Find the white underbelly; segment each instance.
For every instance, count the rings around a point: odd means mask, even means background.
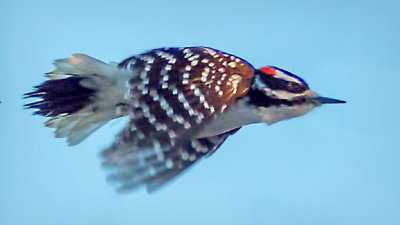
[[[223,113],[218,115],[215,119],[207,124],[196,136],[198,138],[208,137],[213,136],[224,133],[236,128],[244,126],[249,124],[261,122],[260,116],[256,107],[250,107],[246,105],[247,99],[243,99],[238,101],[235,105],[231,106],[227,111]]]

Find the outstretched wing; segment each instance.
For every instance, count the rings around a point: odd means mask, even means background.
[[[238,128],[216,136],[206,138],[194,139],[180,146],[175,146],[172,150],[161,153],[159,150],[149,148],[138,151],[132,148],[124,141],[126,133],[122,132],[118,137],[120,139],[109,148],[103,151],[103,156],[105,159],[104,165],[110,169],[111,173],[108,177],[111,182],[116,182],[120,185],[118,191],[124,191],[131,190],[145,183],[148,192],[153,191],[161,186],[183,171],[204,156],[210,155],[218,149],[229,136],[237,132],[241,128]]]
[[[159,173],[154,165],[161,163],[169,165],[170,161],[174,162],[174,157],[181,157],[180,152],[191,149],[196,152],[195,146],[198,141],[193,139],[198,132],[219,114],[229,109],[236,99],[244,96],[249,90],[254,74],[254,70],[252,66],[240,58],[214,49],[199,47],[193,48],[178,48],[158,49],[124,60],[119,67],[133,71],[134,75],[128,84],[129,90],[126,96],[130,104],[123,107],[130,114],[130,122],[121,135],[122,138],[113,145],[114,151],[122,152],[117,154],[119,159],[122,160],[122,154],[132,157],[144,157],[148,153],[156,153],[156,155],[150,154],[153,160],[138,160],[138,162],[155,169],[153,177],[158,177]],[[201,150],[199,154],[194,154],[189,162],[175,168],[174,164],[168,175],[172,175],[174,170],[177,174],[200,157]],[[134,163],[125,164],[117,163],[125,168],[135,168],[139,166]],[[144,180],[149,186],[151,182],[149,177]],[[134,179],[144,181],[139,176]],[[207,153],[211,149],[207,149],[203,152]]]

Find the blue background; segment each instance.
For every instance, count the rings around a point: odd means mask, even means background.
[[[0,66],[1,70],[0,93],[0,224],[82,225],[101,224],[300,224],[308,225],[317,224],[400,224],[400,108],[399,102],[400,66],[400,2],[395,0],[331,1],[232,1],[75,1],[20,1],[2,0],[0,4]],[[348,100],[347,105],[325,105],[302,117],[279,123],[269,127],[263,124],[248,126],[232,137],[211,157],[202,161],[161,190],[150,195],[143,189],[127,194],[117,194],[112,186],[106,182],[105,172],[100,166],[99,151],[110,143],[123,122],[112,122],[77,147],[67,147],[65,140],[53,138],[52,130],[42,126],[45,118],[31,116],[32,111],[22,109],[22,105],[29,101],[21,99],[22,94],[44,80],[43,74],[53,69],[51,62],[55,59],[67,57],[74,53],[85,53],[105,61],[117,61],[149,49],[166,46],[194,46],[198,45],[211,46],[245,58],[255,66],[277,65],[303,77],[313,90],[325,96]]]

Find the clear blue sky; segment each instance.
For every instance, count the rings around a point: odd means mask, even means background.
[[[389,225],[400,224],[400,108],[398,87],[400,83],[400,2],[396,0],[330,1],[267,1],[199,1],[50,1],[20,1],[2,0],[0,4],[0,66],[1,70],[0,93],[0,224],[9,225],[25,224],[58,225],[199,224],[230,224],[325,225],[336,224]],[[111,123],[77,147],[68,147],[64,140],[53,138],[53,130],[43,127],[44,118],[31,116],[32,111],[22,110],[22,105],[28,102],[20,97],[35,85],[45,80],[43,74],[53,69],[51,62],[55,59],[67,57],[74,53],[85,53],[105,61],[119,61],[148,49],[165,46],[190,46],[194,45],[211,46],[243,57],[257,67],[271,65],[282,67],[304,78],[313,89],[322,95],[347,100],[349,104],[323,106],[303,117],[268,126],[261,124],[247,127],[231,138],[211,157],[201,162],[161,190],[150,195],[143,190],[127,194],[117,194],[105,178],[105,172],[100,166],[99,151],[110,143],[120,124]]]

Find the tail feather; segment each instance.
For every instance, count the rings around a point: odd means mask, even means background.
[[[124,95],[124,86],[121,86],[129,75],[126,71],[123,71],[115,66],[103,62],[86,55],[80,54],[75,54],[72,58],[56,60],[54,64],[57,68],[52,72],[45,74],[50,79],[35,87],[35,90],[24,95],[25,98],[41,98],[41,100],[31,103],[25,105],[26,108],[37,109],[34,113],[51,118],[46,122],[45,126],[56,128],[55,136],[61,138],[66,137],[70,145],[75,145],[79,143],[110,120],[124,115],[117,114],[115,106],[125,102]]]
[[[42,98],[42,101],[35,102],[24,105],[27,107],[30,108],[40,109],[35,113],[45,116],[56,116],[64,113],[71,114],[81,109],[85,106],[90,103],[92,97],[95,91],[84,87],[79,84],[80,81],[88,78],[74,77],[68,77],[68,78],[56,80],[49,80],[38,86],[36,86],[36,90],[32,92],[25,94],[25,97],[28,98],[35,97]]]

